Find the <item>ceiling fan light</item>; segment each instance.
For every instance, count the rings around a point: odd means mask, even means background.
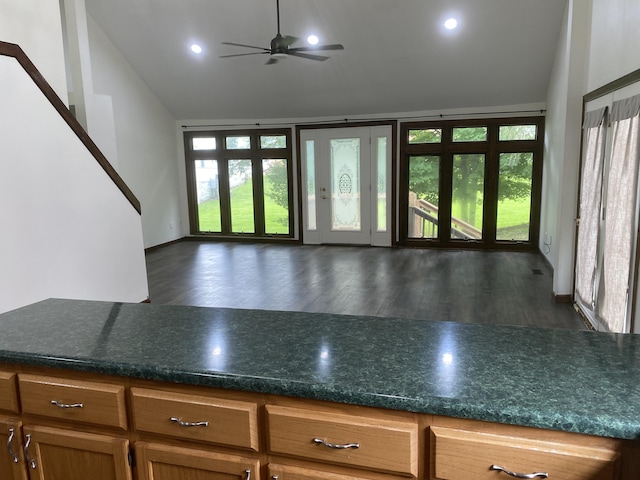
[[[284,53],[272,53],[271,56],[272,58],[279,59],[283,59],[288,57],[288,54]]]

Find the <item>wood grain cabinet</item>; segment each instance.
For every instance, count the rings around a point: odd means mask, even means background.
[[[24,367],[11,371],[11,366],[1,366],[0,379],[0,480],[261,480],[332,480],[507,480],[514,475],[546,474],[550,480],[640,480],[640,441],[630,441],[462,419],[339,404],[249,392],[238,392],[71,372]]]
[[[16,382],[16,375],[15,373],[0,371],[0,410],[18,413],[18,406]]]
[[[545,441],[514,436],[463,430],[443,427],[430,426],[431,460],[431,478],[441,480],[493,480],[513,478],[543,478],[569,480],[614,480],[619,478],[619,453],[613,449],[554,440]]]
[[[129,443],[126,439],[56,428],[25,425],[23,429],[25,441],[25,459],[31,480],[132,480],[131,469],[128,462]]]
[[[20,373],[18,377],[21,405],[24,413],[59,419],[70,422],[79,422],[110,427],[116,427],[122,430],[127,430],[127,421],[125,401],[125,386],[121,385],[46,376],[25,374]]]
[[[418,426],[415,422],[341,414],[330,414],[326,412],[272,405],[267,405],[268,437],[269,451],[272,453],[341,465],[352,466],[370,470],[401,474],[412,477],[418,477]]]
[[[27,474],[23,456],[22,430],[21,429],[22,425],[20,420],[13,418],[0,416],[0,443],[4,448],[0,453],[0,480],[27,480]]]
[[[193,394],[185,394],[133,387],[131,392],[133,415],[136,430],[214,444],[246,449],[257,452],[259,447],[257,408],[256,403],[223,399]]]
[[[226,454],[204,450],[143,442],[136,442],[137,459],[136,463],[139,480],[260,480],[260,463],[258,459],[236,455]]]
[[[270,463],[267,468],[268,476],[268,480],[372,480],[368,471],[360,474],[352,474],[332,473],[319,468],[309,468],[280,464]],[[401,480],[407,478],[402,476],[390,476],[376,476],[374,480]]]

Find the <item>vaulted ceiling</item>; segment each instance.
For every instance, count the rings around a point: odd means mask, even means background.
[[[176,119],[244,119],[333,117],[462,108],[476,108],[544,102],[558,42],[566,0],[280,0],[281,33],[301,38],[293,47],[304,46],[306,36],[314,32],[324,44],[342,43],[345,51],[326,52],[330,59],[322,62],[290,57],[271,65],[264,65],[270,55],[253,55],[230,58],[218,58],[222,55],[259,52],[248,48],[221,44],[228,42],[268,47],[277,30],[275,0],[86,0],[87,10],[148,86]],[[444,20],[457,17],[459,27],[450,31],[443,27]],[[199,56],[188,49],[192,43],[199,43],[204,50]]]

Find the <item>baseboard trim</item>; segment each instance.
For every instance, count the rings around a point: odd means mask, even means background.
[[[559,295],[554,292],[552,294],[556,303],[573,303],[573,297],[571,294],[567,294]]]
[[[181,237],[181,238],[170,241],[150,247],[144,249],[145,253],[148,253],[158,249],[164,248],[164,247],[181,242],[185,240],[185,237]]]

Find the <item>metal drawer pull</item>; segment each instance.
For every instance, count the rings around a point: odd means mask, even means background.
[[[197,426],[208,427],[209,423],[208,421],[194,422],[186,422],[184,421],[180,418],[175,417],[171,417],[169,421],[174,422],[184,427],[193,427]]]
[[[329,448],[336,449],[347,449],[351,448],[356,449],[360,447],[359,443],[338,444],[334,444],[326,441],[319,438],[314,438],[313,441],[316,445],[317,444],[323,445]]]
[[[518,473],[510,471],[500,466],[496,465],[492,465],[490,469],[503,472],[508,475],[516,478],[525,479],[535,479],[536,477],[545,478],[549,477],[548,473],[539,472],[535,473],[527,474]]]
[[[7,449],[9,456],[13,458],[12,459],[13,463],[17,463],[19,462],[19,458],[17,454],[13,451],[12,446],[13,439],[15,434],[15,430],[12,428],[9,429],[9,434],[7,442]]]
[[[250,469],[246,469],[245,472],[245,480],[251,480],[251,471]]]
[[[26,461],[33,470],[37,467],[35,460],[31,459],[30,455],[28,450],[31,442],[31,435],[27,434],[25,437],[26,440],[24,448],[24,455]]]
[[[56,406],[59,408],[67,409],[70,408],[82,408],[84,407],[83,403],[66,404],[59,402],[56,400],[51,400],[51,404]]]

